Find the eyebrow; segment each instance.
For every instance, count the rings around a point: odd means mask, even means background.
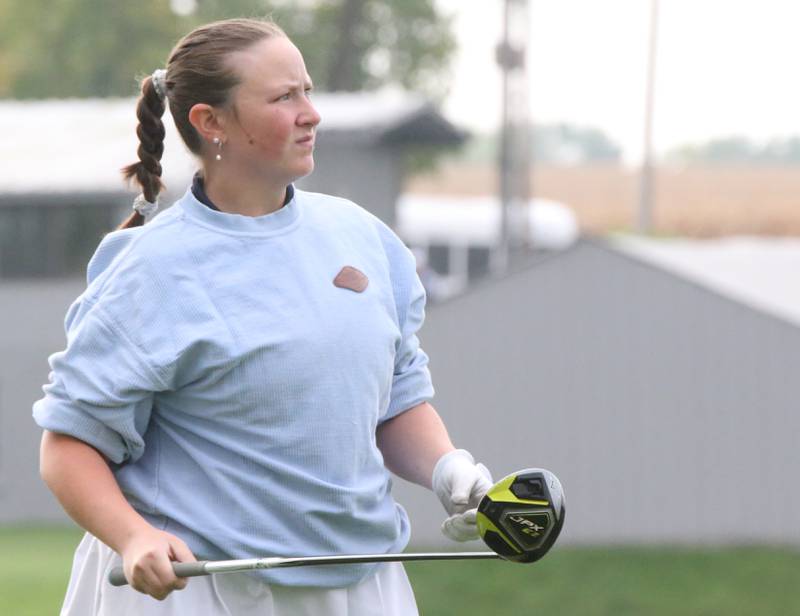
[[[297,89],[301,87],[304,89],[307,88],[314,88],[313,83],[310,78],[304,81],[302,85],[297,82],[291,82],[285,83],[275,86],[275,89],[279,90],[292,89]]]

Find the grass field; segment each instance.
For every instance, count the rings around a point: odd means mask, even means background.
[[[538,564],[526,566],[494,561],[415,563],[407,566],[423,616],[476,615],[571,615],[736,616],[740,615],[785,616],[800,613],[800,552],[772,548],[690,549],[644,548],[557,548]],[[42,616],[57,614],[68,578],[72,552],[81,534],[73,529],[11,528],[0,531],[0,613],[4,616]]]
[[[735,235],[800,236],[800,166],[695,165],[682,167],[673,165],[656,168],[654,180],[654,226],[657,234],[696,237],[714,237]],[[561,201],[572,209],[584,231],[595,234],[633,230],[636,223],[636,211],[639,195],[638,170],[609,164],[566,166],[541,165],[535,166],[530,178],[533,195]],[[414,176],[405,190],[417,193],[457,195],[484,195],[497,193],[497,173],[490,164],[445,162],[433,172]]]

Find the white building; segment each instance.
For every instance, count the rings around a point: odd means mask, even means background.
[[[135,99],[108,99],[28,101],[0,101],[0,131],[7,154],[0,168],[0,279],[66,275],[80,272],[103,234],[116,227],[128,214],[135,191],[125,189],[119,170],[137,159]],[[365,93],[319,94],[313,99],[323,119],[318,131],[315,154],[316,171],[297,183],[299,187],[349,197],[394,227],[395,206],[405,180],[407,154],[420,145],[457,145],[465,135],[446,120],[429,102],[406,93]],[[166,205],[184,193],[198,165],[180,140],[168,111],[163,118],[167,134],[162,164],[167,189],[161,200]]]

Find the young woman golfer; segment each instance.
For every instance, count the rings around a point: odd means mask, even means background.
[[[340,198],[296,190],[291,183],[312,172],[315,131],[321,119],[308,96],[312,86],[300,52],[276,25],[258,20],[228,20],[201,27],[180,40],[165,67],[144,80],[138,106],[139,161],[124,170],[142,189],[131,218],[102,242],[88,266],[88,287],[67,312],[67,349],[50,357],[51,378],[33,412],[43,430],[41,475],[67,511],[88,532],[78,548],[62,615],[409,615],[418,613],[405,572],[399,563],[296,568],[184,580],[174,577],[170,561],[402,551],[410,535],[406,512],[391,499],[389,471],[434,490],[449,514],[442,530],[453,539],[477,537],[472,509],[490,486],[489,473],[464,450],[455,450],[430,400],[433,394],[427,362],[416,335],[423,319],[425,297],[410,252],[385,225],[357,205]],[[159,193],[166,104],[184,141],[200,162],[200,171],[183,197],[146,225]],[[106,582],[107,571],[121,563],[132,587],[115,588]]]

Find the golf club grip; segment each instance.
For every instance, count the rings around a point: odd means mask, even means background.
[[[206,575],[205,565],[209,561],[196,561],[198,562],[181,563],[177,562],[172,564],[175,575],[182,578]],[[108,578],[111,585],[116,586],[123,586],[129,584],[125,577],[123,567],[119,566],[112,569],[109,573]]]

